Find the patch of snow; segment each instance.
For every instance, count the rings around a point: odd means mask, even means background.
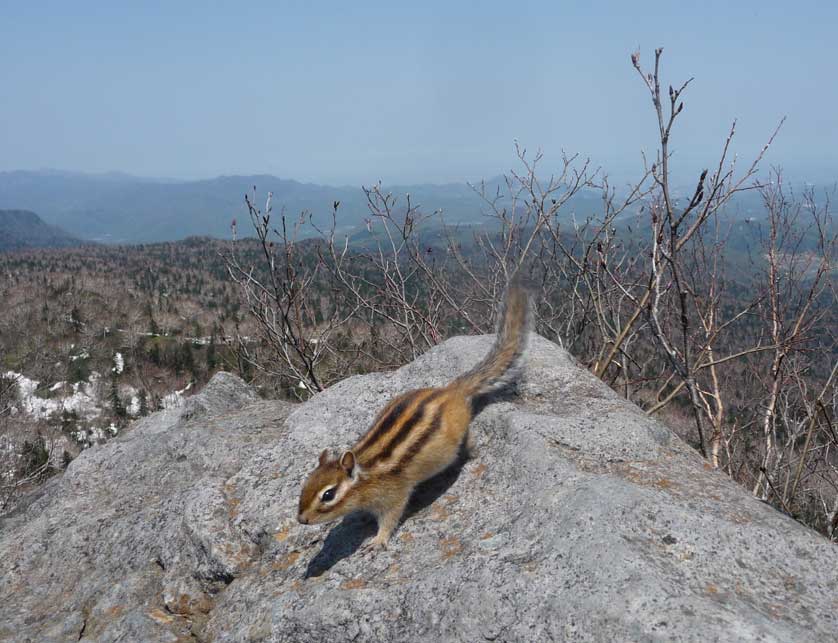
[[[65,382],[64,381],[60,381],[56,383],[49,389],[50,392],[54,392],[58,390],[64,386]]]
[[[99,398],[99,375],[96,371],[91,374],[88,382],[80,382],[73,384],[73,393],[67,397],[55,399],[42,398],[36,394],[39,382],[12,371],[8,371],[4,376],[18,380],[19,399],[13,410],[22,412],[35,419],[46,419],[63,411],[75,411],[80,417],[89,418],[97,417],[100,413],[97,402]],[[56,385],[50,390],[56,390]]]
[[[99,383],[100,377],[99,372],[93,371],[89,377],[89,381],[85,382],[78,382],[73,385],[73,394],[69,397],[63,400],[63,410],[74,411],[81,417],[91,418],[99,416],[101,413],[97,403],[101,398],[99,391],[100,387]]]
[[[138,416],[140,412],[140,398],[136,395],[131,395],[129,404],[126,407],[126,412],[130,415],[134,417]]]
[[[179,407],[183,405],[183,400],[184,394],[192,388],[192,382],[189,382],[183,389],[175,391],[164,396],[161,402],[162,409],[170,409]]]
[[[140,409],[140,404],[138,392],[134,387],[126,385],[120,387],[120,394],[121,398],[130,400],[126,407],[126,411],[130,416],[135,417],[139,415]]]
[[[124,358],[120,352],[116,352],[113,359],[114,365],[112,370],[117,374],[121,374],[124,370]]]
[[[166,410],[176,408],[182,405],[184,400],[176,392],[165,395],[161,400],[161,407]]]
[[[71,361],[75,361],[79,359],[86,359],[90,357],[90,355],[88,351],[87,350],[83,350],[82,352],[76,355],[71,355],[70,358]]]
[[[103,442],[112,437],[117,435],[119,431],[118,427],[112,422],[106,427],[100,427],[92,426],[87,429],[82,429],[71,432],[71,436],[81,445],[87,447]]]

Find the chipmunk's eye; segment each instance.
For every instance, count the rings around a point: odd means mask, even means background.
[[[329,502],[334,499],[335,495],[336,488],[332,487],[323,492],[321,499],[322,502]]]

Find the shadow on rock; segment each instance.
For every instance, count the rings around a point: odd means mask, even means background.
[[[363,541],[375,534],[377,530],[376,520],[371,514],[364,512],[357,512],[346,517],[329,532],[320,551],[309,563],[304,578],[316,577],[321,575],[332,567],[339,561],[350,556],[358,550]]]
[[[519,380],[516,378],[505,382],[497,388],[476,396],[472,400],[471,406],[472,414],[472,418],[476,417],[484,408],[491,404],[502,402],[513,401],[520,397]]]

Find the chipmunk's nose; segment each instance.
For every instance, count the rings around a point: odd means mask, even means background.
[[[299,515],[298,513],[298,519],[299,523],[304,524],[308,524],[308,519],[303,516],[304,515],[300,513]]]

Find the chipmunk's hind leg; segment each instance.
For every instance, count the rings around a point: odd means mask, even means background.
[[[476,456],[477,446],[473,431],[468,428],[461,444],[461,456],[465,461],[471,460]]]

